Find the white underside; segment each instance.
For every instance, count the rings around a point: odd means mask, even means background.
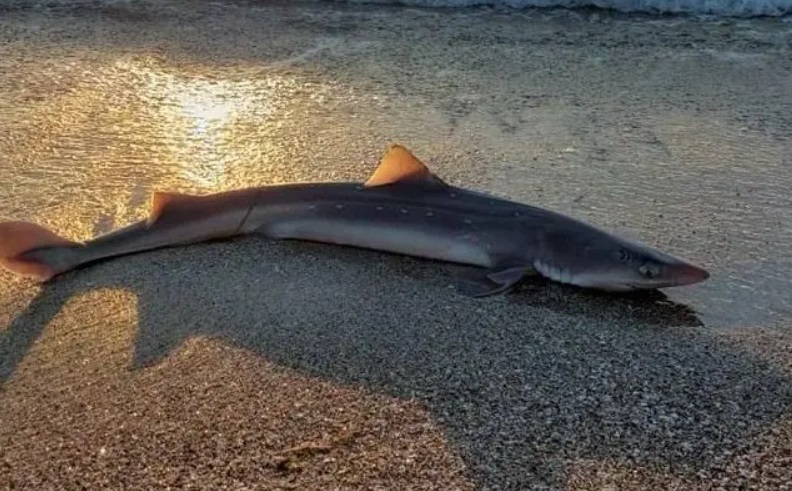
[[[309,219],[290,220],[268,225],[263,232],[270,237],[284,239],[298,239],[352,246],[401,254],[486,267],[491,266],[491,259],[486,250],[486,246],[464,238],[445,235],[440,231],[419,230],[396,225],[390,226],[369,223],[331,222],[325,220]]]
[[[570,284],[576,284],[575,279],[572,275],[569,270],[557,266],[546,262],[539,259],[535,259],[533,265],[538,273],[550,279],[561,283]]]

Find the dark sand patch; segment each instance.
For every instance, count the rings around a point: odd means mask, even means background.
[[[43,489],[84,487],[134,488],[323,489],[472,489],[460,460],[419,402],[400,400],[307,377],[271,364],[255,353],[229,346],[226,341],[199,337],[187,341],[156,366],[145,370],[130,369],[128,346],[134,335],[134,309],[93,320],[83,317],[97,303],[115,297],[117,307],[135,303],[129,295],[97,292],[74,298],[55,319],[15,375],[4,385],[0,410],[0,486]],[[73,315],[86,320],[78,329],[70,329],[67,319]]]

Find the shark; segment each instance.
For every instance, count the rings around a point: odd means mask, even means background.
[[[277,240],[301,240],[361,248],[469,266],[460,288],[470,296],[481,297],[509,291],[527,276],[540,275],[553,281],[588,289],[623,292],[692,285],[709,279],[709,273],[703,268],[675,256],[560,213],[449,184],[435,174],[405,146],[392,143],[384,153],[375,172],[364,182],[312,182],[253,187],[203,195],[168,192],[153,192],[149,217],[84,242],[73,241],[29,221],[0,222],[0,265],[19,276],[45,283],[64,273],[99,261],[161,248],[182,246],[251,234]]]

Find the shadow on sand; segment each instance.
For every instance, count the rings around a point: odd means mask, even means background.
[[[467,462],[474,478],[511,487],[537,482],[560,483],[565,464],[574,459],[617,459],[667,468],[685,476],[712,465],[704,458],[761,432],[792,405],[792,383],[765,362],[712,339],[686,307],[667,302],[662,294],[618,297],[585,293],[535,281],[509,295],[476,300],[460,296],[450,286],[449,268],[436,263],[349,249],[303,243],[271,243],[244,238],[233,243],[204,245],[132,256],[66,275],[44,288],[25,311],[20,313],[0,336],[0,381],[6,381],[40,333],[71,297],[94,288],[115,288],[133,292],[138,298],[139,329],[134,347],[134,370],[156,363],[189,337],[201,335],[238,345],[274,362],[342,384],[359,385],[400,397],[414,397],[423,402]]]

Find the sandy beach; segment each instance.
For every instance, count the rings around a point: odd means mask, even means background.
[[[533,279],[509,295],[475,300],[457,294],[451,265],[328,245],[243,239],[129,256],[69,273],[42,287],[0,271],[0,489],[104,488],[324,489],[786,489],[792,481],[792,40],[792,24],[786,19],[707,19],[567,10],[427,9],[325,3],[168,1],[162,2],[4,2],[0,8],[0,220],[31,220],[80,241],[147,216],[151,191],[204,192],[298,181],[366,180],[389,142],[403,142],[448,182],[566,213],[670,251],[710,269],[707,283],[640,296],[604,296]]]

